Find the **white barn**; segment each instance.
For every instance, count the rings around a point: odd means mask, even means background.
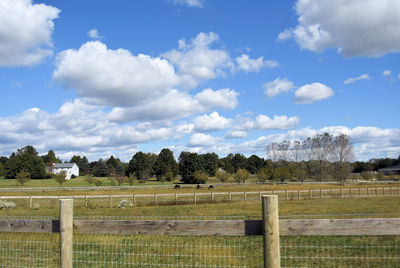
[[[60,164],[53,164],[52,169],[52,173],[54,174],[58,174],[62,171],[65,171],[66,173],[66,178],[67,180],[71,179],[71,177],[72,175],[79,176],[79,168],[76,163],[62,163]]]

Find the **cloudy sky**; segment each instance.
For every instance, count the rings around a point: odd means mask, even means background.
[[[321,132],[350,134],[355,147],[356,159],[364,160],[374,157],[397,157],[400,152],[400,0],[305,0],[289,1],[241,0],[229,1],[201,0],[123,0],[117,1],[95,0],[82,1],[30,0],[0,0],[0,155],[9,156],[12,151],[29,144],[35,146],[41,154],[53,149],[60,158],[67,160],[74,154],[86,155],[91,161],[115,155],[126,161],[137,151],[157,153],[167,146],[177,155],[183,150],[198,152],[216,152],[222,157],[229,153],[256,154],[265,158],[267,145],[274,141],[304,139]]]

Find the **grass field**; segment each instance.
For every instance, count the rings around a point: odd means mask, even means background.
[[[212,237],[135,235],[74,235],[74,267],[262,267],[262,237],[258,236],[235,237],[213,236]],[[400,267],[400,238],[395,236],[371,236],[367,237],[353,236],[329,237],[321,235],[317,237],[281,237],[281,257],[282,267]],[[170,206],[152,206],[117,208],[108,208],[106,205],[86,208],[78,201],[73,209],[76,218],[104,219],[104,216],[110,216],[114,219],[134,219],[138,216],[149,219],[162,219],[166,217],[181,219],[193,217],[237,219],[236,218],[261,219],[261,206],[259,202],[242,202]],[[344,218],[367,217],[400,217],[400,197],[392,196],[380,196],[367,198],[326,199],[279,201],[280,218]],[[5,267],[56,267],[59,260],[59,239],[57,234],[40,234],[0,233],[0,263]],[[54,200],[53,204],[37,210],[32,210],[22,207],[11,210],[0,210],[0,218],[15,216],[27,217],[58,216],[58,201]],[[320,216],[304,216],[306,215],[322,215]]]

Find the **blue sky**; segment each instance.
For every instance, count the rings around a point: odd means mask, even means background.
[[[364,1],[349,0],[245,1],[185,0],[55,1],[3,0],[0,4],[0,86],[2,94],[0,101],[0,155],[6,155],[28,144],[35,146],[41,154],[53,149],[60,158],[68,160],[74,154],[87,155],[91,161],[115,155],[126,161],[138,150],[157,153],[164,147],[171,148],[177,156],[183,149],[201,153],[213,151],[223,156],[231,152],[266,157],[266,146],[274,141],[301,140],[322,132],[350,134],[355,147],[355,158],[365,160],[375,157],[397,157],[400,152],[400,123],[398,108],[400,93],[400,0]]]

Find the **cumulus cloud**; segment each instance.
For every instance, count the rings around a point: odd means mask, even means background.
[[[202,133],[197,133],[192,135],[189,141],[188,146],[193,147],[209,147],[214,145],[220,141],[221,139],[217,137],[213,137],[210,135]]]
[[[216,90],[208,89],[204,90],[193,96],[186,92],[184,92],[174,89],[172,89],[166,94],[145,103],[130,107],[119,107],[113,108],[109,115],[110,120],[118,122],[128,122],[134,120],[171,120],[190,116],[197,113],[206,112],[210,110],[219,108],[226,109],[234,109],[238,103],[237,98],[238,94],[235,90],[227,89]]]
[[[264,93],[266,94],[268,98],[272,98],[280,94],[290,92],[293,88],[294,90],[294,85],[292,81],[288,80],[288,78],[284,78],[282,79],[279,77],[274,80],[274,81],[263,84],[264,89]]]
[[[370,76],[367,74],[363,74],[357,77],[351,78],[346,79],[344,82],[344,84],[351,84],[358,81],[363,80],[370,80]]]
[[[56,65],[56,69],[53,74],[53,79],[57,81],[67,88],[71,88],[75,90],[79,97],[85,98],[86,101],[93,104],[109,106],[130,106],[149,101],[155,96],[164,95],[176,84],[178,80],[173,67],[168,61],[158,58],[153,58],[147,55],[140,54],[136,56],[123,49],[112,50],[107,48],[106,45],[98,41],[84,43],[78,50],[70,49],[60,52],[57,57]]]
[[[56,113],[52,114],[37,108],[32,108],[27,110],[16,116],[0,118],[0,126],[3,130],[0,134],[0,154],[5,155],[27,144],[31,144],[40,150],[45,151],[51,149],[65,153],[73,151],[83,151],[86,156],[92,151],[98,151],[102,153],[110,148],[113,150],[122,150],[127,147],[133,147],[143,143],[164,140],[171,138],[174,132],[173,127],[158,127],[152,128],[151,125],[146,129],[138,127],[134,125],[121,125],[107,119],[107,114],[96,106],[90,105],[78,99],[77,100],[63,104]]]
[[[262,114],[257,116],[254,120],[250,118],[238,118],[237,120],[238,122],[235,129],[248,131],[253,130],[285,130],[293,128],[299,124],[300,120],[297,116],[289,117],[285,115],[279,116],[276,115],[272,118]]]
[[[209,48],[212,44],[219,40],[219,36],[214,32],[206,33],[201,32],[193,39],[188,44],[185,39],[178,40],[179,48],[163,53],[161,56],[167,59],[176,66],[180,81],[179,82],[183,88],[190,89],[197,87],[201,82],[216,78],[218,76],[224,74],[224,69],[233,67],[230,57],[227,51],[220,49],[215,49]]]
[[[302,49],[307,49],[312,51],[319,52],[331,48],[338,48],[338,51],[347,57],[360,56],[372,56],[377,57],[392,52],[400,52],[400,33],[398,30],[400,27],[400,1],[396,0],[366,0],[362,1],[352,0],[298,0],[295,7],[298,16],[298,25],[293,29],[287,29],[278,35],[278,40],[282,40],[287,39],[293,36],[296,41]]]
[[[307,84],[301,87],[295,91],[295,102],[298,104],[309,104],[314,103],[333,96],[334,95],[334,91],[329,87],[323,84],[319,83],[314,83],[310,84]]]
[[[225,136],[226,139],[245,138],[246,138],[248,134],[248,132],[247,131],[237,130],[231,130],[227,132]]]
[[[227,128],[231,125],[233,120],[220,116],[218,112],[213,112],[213,113],[200,116],[195,118],[194,121],[195,126],[195,130],[199,132],[213,131],[222,130]]]
[[[382,74],[382,75],[386,77],[386,76],[390,76],[392,72],[391,70],[384,70]]]
[[[185,5],[191,7],[195,7],[202,8],[203,6],[203,4],[204,0],[173,0],[173,3],[176,4]]]
[[[88,31],[88,36],[92,39],[100,39],[103,37],[101,36],[100,35],[97,29],[92,29]]]
[[[60,10],[51,6],[43,4],[32,4],[32,0],[2,0],[0,3],[0,23],[1,27],[0,32],[0,66],[25,66],[37,64],[41,62],[47,57],[53,54],[53,46],[51,36],[54,30],[54,24],[53,20],[57,18]]]
[[[264,57],[260,57],[257,59],[251,59],[249,55],[245,54],[242,54],[242,55],[236,58],[236,70],[238,70],[243,71],[247,73],[252,72],[258,72],[261,68],[266,67],[274,68],[280,65],[279,64],[278,62],[273,60],[264,60]]]

